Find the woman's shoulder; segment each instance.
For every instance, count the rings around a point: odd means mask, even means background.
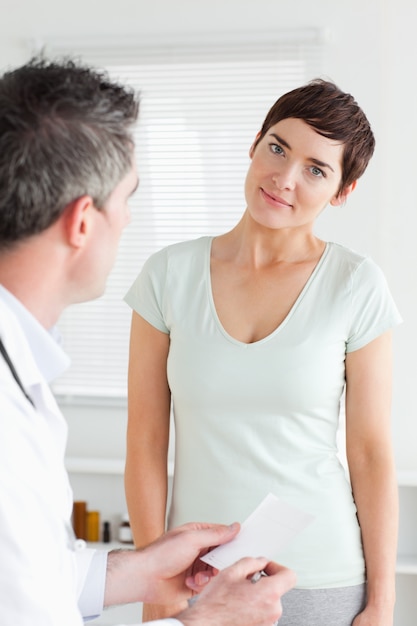
[[[335,271],[339,271],[343,269],[350,274],[355,274],[360,268],[361,271],[379,274],[382,272],[376,262],[372,259],[370,255],[361,253],[344,245],[332,242],[328,242],[329,258],[331,262],[330,265]]]
[[[362,263],[366,260],[370,260],[369,255],[361,253],[353,249],[341,244],[333,242],[328,242],[329,252],[333,257],[350,264],[354,265],[358,265]]]
[[[385,274],[379,265],[369,255],[360,253],[345,246],[331,242],[329,253],[328,273],[332,274],[335,282],[340,285],[348,286],[357,293],[360,292],[365,294],[365,298],[371,293],[389,293],[389,288]]]
[[[183,260],[189,262],[191,258],[204,254],[210,245],[212,237],[208,236],[203,236],[196,239],[182,241],[168,245],[153,253],[149,258],[150,261],[155,262],[166,262],[179,261]]]

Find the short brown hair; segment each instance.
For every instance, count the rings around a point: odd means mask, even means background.
[[[11,246],[23,239],[43,231],[55,222],[69,203],[85,194],[91,196],[97,209],[102,209],[108,197],[131,167],[133,150],[133,128],[138,115],[139,101],[133,90],[110,80],[106,72],[85,66],[68,59],[49,61],[41,57],[33,59],[23,66],[0,76],[0,249]]]
[[[342,166],[342,178],[339,193],[356,180],[363,174],[373,154],[375,146],[375,139],[370,124],[364,113],[352,96],[342,91],[332,82],[319,79],[315,79],[306,85],[289,92],[280,97],[270,109],[263,123],[260,134],[255,143],[254,148],[268,131],[273,126],[283,119],[292,118],[302,119],[320,134],[331,139],[340,141],[344,146]]]

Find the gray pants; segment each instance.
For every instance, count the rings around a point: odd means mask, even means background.
[[[316,589],[293,589],[282,597],[283,614],[279,620],[279,626],[351,626],[354,619],[365,607],[366,599],[366,584],[338,588]]]

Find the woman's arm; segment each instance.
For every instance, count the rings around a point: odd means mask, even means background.
[[[169,344],[169,336],[157,330],[133,311],[131,328],[128,379],[128,409],[127,450],[125,476],[125,489],[132,531],[136,547],[141,547],[150,543],[162,534],[165,530],[167,487],[167,460],[169,436],[170,404],[170,393],[167,381],[166,366]]]
[[[167,379],[167,359],[169,347],[169,335],[159,331],[133,311],[131,328],[128,379],[128,411],[127,450],[125,474],[125,485],[126,497],[133,537],[136,547],[141,547],[150,543],[164,533],[166,521],[167,483],[167,457],[168,453],[171,397]],[[144,620],[156,619],[171,614],[175,610],[180,610],[184,607],[154,607],[149,605],[144,607]]]
[[[367,608],[354,620],[354,626],[392,626],[395,597],[395,572],[398,524],[398,493],[390,431],[392,359],[391,332],[382,335],[363,348],[348,354],[346,358],[346,442],[349,470],[362,536],[366,566],[367,584]]]

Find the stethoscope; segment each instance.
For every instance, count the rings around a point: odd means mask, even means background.
[[[35,404],[30,395],[26,391],[7,351],[1,338],[0,339],[0,352],[9,368],[14,379],[25,397],[36,410]],[[73,528],[68,520],[66,523],[67,546],[70,550],[74,551],[83,550],[86,546],[86,542],[81,539],[77,539],[74,533]]]
[[[35,409],[35,405],[29,394],[27,393],[13,364],[1,338],[0,339],[0,351],[6,362],[8,366],[13,377],[20,388],[23,394],[26,398],[32,405]]]

